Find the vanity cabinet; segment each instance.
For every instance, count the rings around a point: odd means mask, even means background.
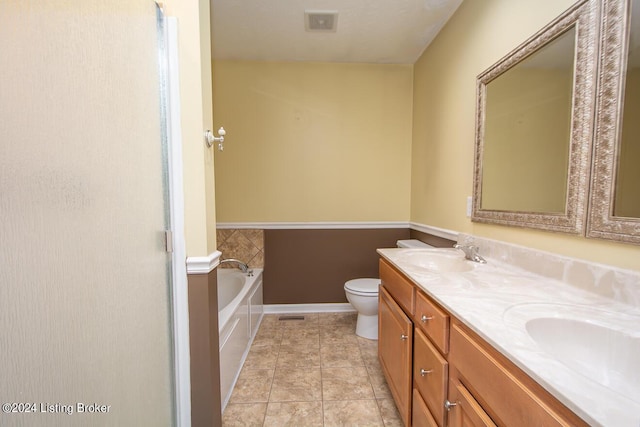
[[[461,323],[455,321],[451,328],[450,350],[449,361],[452,367],[450,375],[450,402],[462,394],[462,399],[475,398],[483,409],[496,424],[507,426],[587,426],[587,424],[570,411],[527,375],[496,350]],[[462,408],[476,408],[472,402]],[[454,413],[459,408],[453,407],[450,413]]]
[[[401,272],[385,260],[380,259],[379,360],[405,426],[456,427],[486,427],[499,426],[538,427],[587,427],[588,425],[508,359],[435,302]]]
[[[381,366],[401,417],[406,426],[414,425],[418,426],[443,427],[446,416],[442,400],[446,395],[448,363],[436,347],[448,349],[448,315],[429,301],[415,289],[415,285],[405,276],[385,261],[381,259],[380,264],[379,339],[378,350]],[[421,325],[414,327],[414,321]],[[433,344],[431,339],[438,343]]]

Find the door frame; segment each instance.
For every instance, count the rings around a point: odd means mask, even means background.
[[[171,297],[172,309],[175,409],[175,419],[178,426],[191,426],[190,347],[189,342],[189,316],[186,263],[186,247],[184,229],[184,205],[183,168],[178,56],[178,18],[164,16],[165,27],[167,62],[167,123],[169,190],[172,246],[172,284]]]

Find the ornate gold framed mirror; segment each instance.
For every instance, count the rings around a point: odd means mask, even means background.
[[[599,77],[594,148],[594,162],[590,195],[587,237],[601,238],[632,243],[640,243],[640,123],[640,29],[640,0],[603,0],[603,33],[600,46],[601,56]]]
[[[595,99],[599,3],[595,0],[580,1],[490,68],[477,77],[476,143],[472,221],[541,229],[580,234],[584,233],[589,182]]]

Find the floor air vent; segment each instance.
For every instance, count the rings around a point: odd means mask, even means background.
[[[299,321],[301,320],[305,320],[305,318],[304,316],[296,315],[292,315],[288,316],[280,316],[278,320],[281,321],[288,321],[295,320]]]

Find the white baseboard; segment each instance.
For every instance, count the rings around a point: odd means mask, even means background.
[[[315,304],[266,304],[263,306],[265,314],[277,314],[300,313],[332,312],[354,312],[356,311],[350,303],[319,303]]]

